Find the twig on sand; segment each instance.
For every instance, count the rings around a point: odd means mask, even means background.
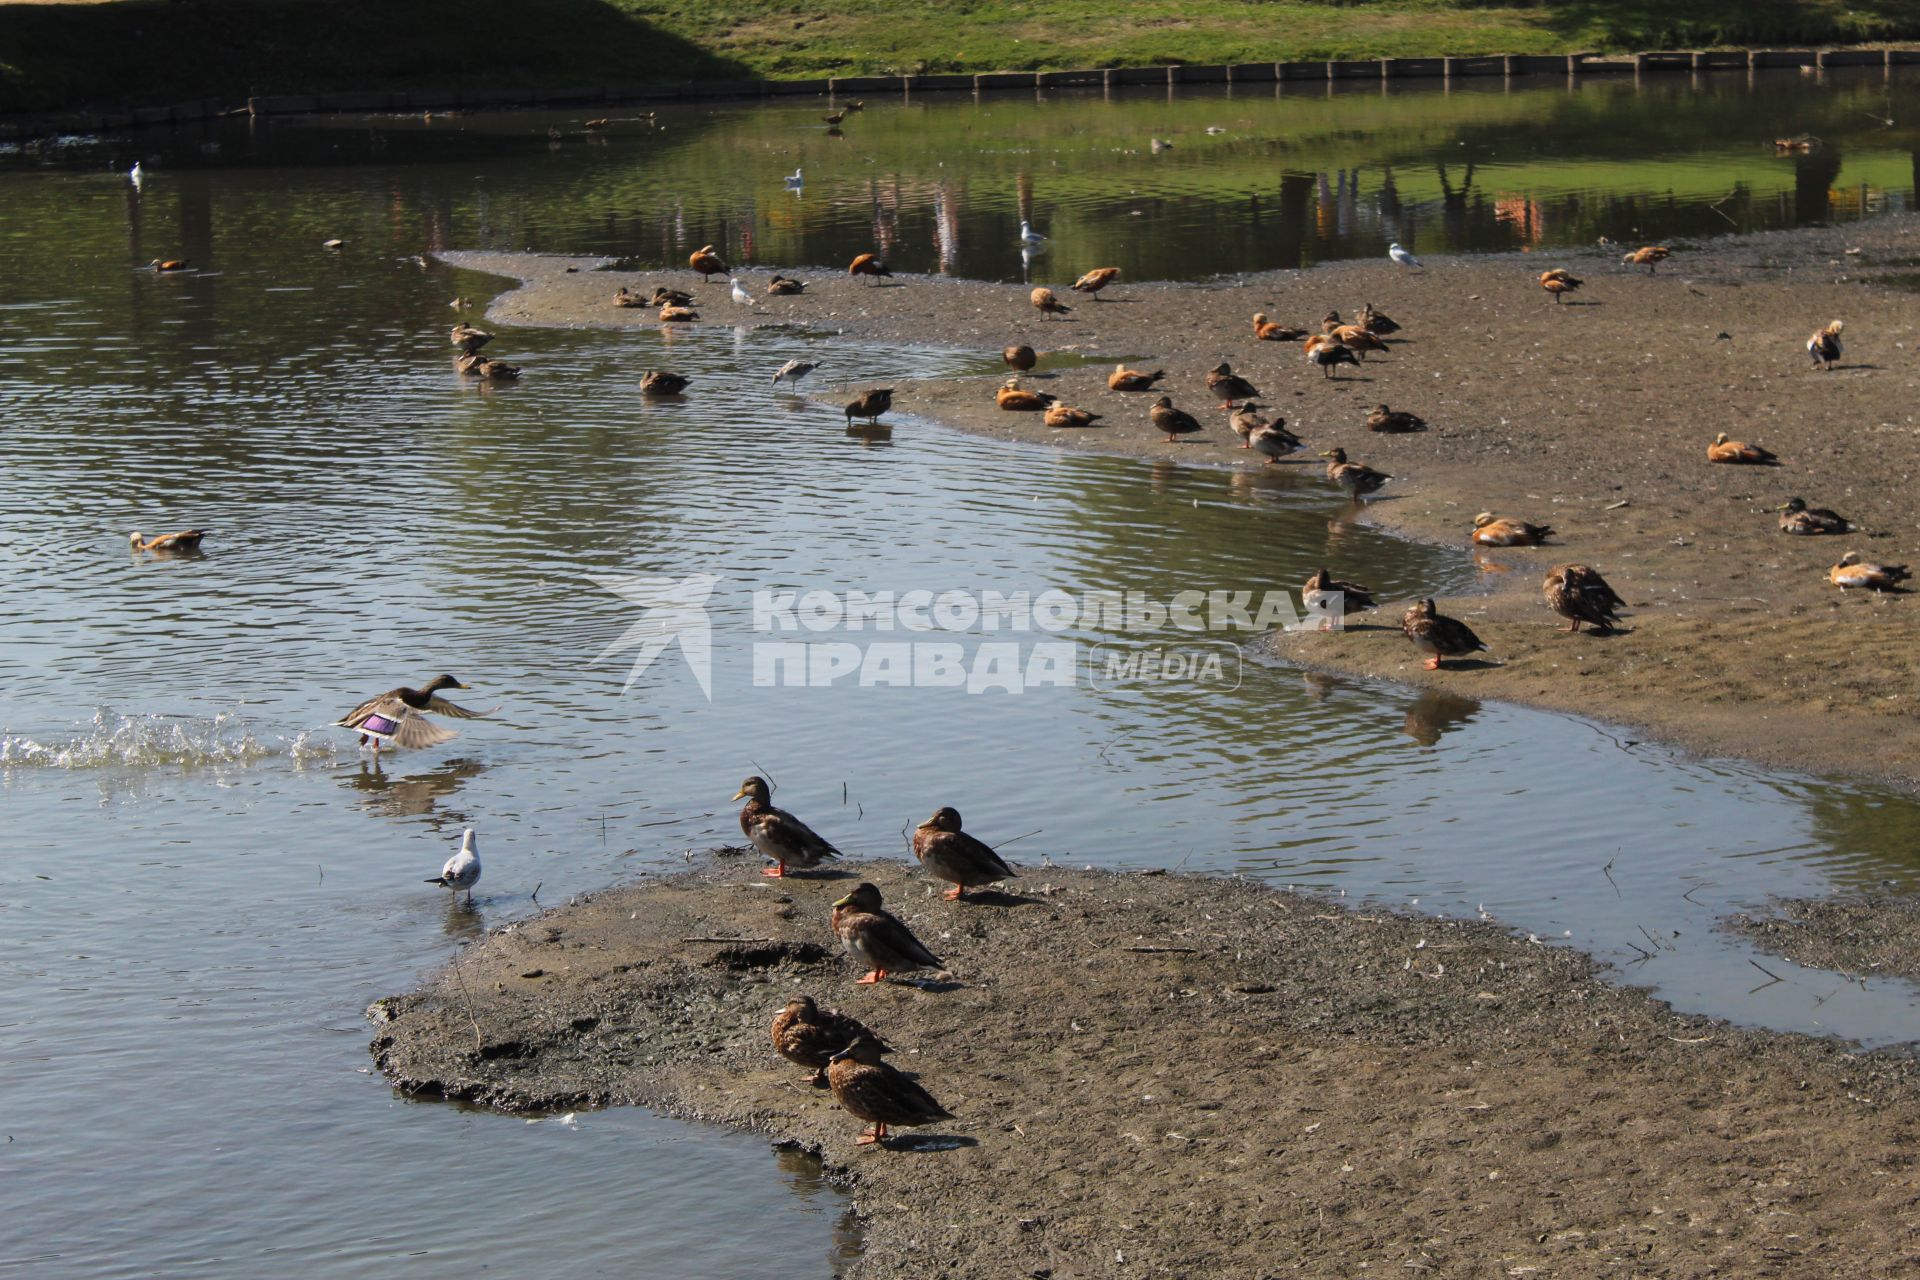
[[[682,943],[747,944],[773,944],[779,940],[771,938],[734,937],[707,936],[695,936],[681,939]]]
[[[1128,946],[1120,949],[1124,951],[1135,953],[1169,953],[1194,954],[1198,952],[1199,948],[1176,946]]]
[[[452,968],[461,992],[466,1013],[475,1038],[475,1055],[484,1054],[483,1036],[475,1014],[469,991],[465,982],[462,966],[457,961]]]

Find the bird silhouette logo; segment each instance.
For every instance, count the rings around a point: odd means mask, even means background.
[[[686,661],[706,698],[711,702],[711,623],[705,606],[719,580],[715,574],[693,574],[679,580],[652,576],[618,577],[587,575],[596,585],[642,607],[644,613],[590,662],[592,666],[628,649],[638,650],[621,692],[626,693],[654,661],[677,640]]]

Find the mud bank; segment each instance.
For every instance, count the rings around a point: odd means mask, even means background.
[[[1678,1015],[1642,994],[1607,984],[1585,956],[1509,935],[1489,924],[1347,912],[1334,903],[1232,880],[1038,869],[978,902],[950,903],[898,863],[775,885],[744,859],[606,892],[489,935],[420,991],[376,1003],[374,1057],[399,1090],[516,1110],[631,1103],[756,1131],[817,1152],[854,1197],[868,1245],[852,1276],[1072,1277],[1420,1274],[1438,1276],[1894,1276],[1920,1264],[1913,1166],[1920,1139],[1920,1090],[1912,1060]],[[861,1126],[770,1050],[767,1022],[799,991],[860,1017],[897,1047],[896,1055],[958,1118],[879,1150],[853,1145]],[[829,945],[828,906],[859,875],[880,884],[890,904],[950,965],[946,980],[856,988],[857,968]]]
[[[1722,928],[1751,940],[1757,947],[1805,966],[1832,971],[1860,980],[1892,976],[1920,978],[1920,896],[1871,896],[1781,900],[1767,913],[1742,913],[1725,921]]]

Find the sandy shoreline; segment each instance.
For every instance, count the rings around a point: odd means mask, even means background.
[[[1913,717],[1920,637],[1908,599],[1839,592],[1824,576],[1845,549],[1894,563],[1920,559],[1920,422],[1915,416],[1913,295],[1878,281],[1920,263],[1920,220],[1900,215],[1871,222],[1681,245],[1657,276],[1620,267],[1617,249],[1429,261],[1426,272],[1401,273],[1382,259],[1192,285],[1117,283],[1096,303],[1048,282],[1077,308],[1068,320],[1041,320],[1022,285],[914,278],[871,289],[834,270],[788,271],[812,282],[801,298],[763,298],[751,314],[684,269],[639,273],[581,270],[590,260],[503,254],[448,254],[449,262],[525,281],[493,302],[488,318],[506,324],[654,326],[654,313],[610,306],[617,285],[693,287],[706,324],[800,324],[847,337],[931,342],[993,355],[1011,341],[1082,358],[1117,355],[1170,373],[1162,387],[1210,426],[1194,443],[1167,444],[1145,421],[1151,397],[1107,391],[1104,364],[1064,368],[1030,383],[1108,417],[1093,429],[1059,432],[991,403],[1000,375],[900,385],[895,409],[978,434],[1195,465],[1254,467],[1206,396],[1202,373],[1224,359],[1253,381],[1309,447],[1284,466],[1319,484],[1317,451],[1336,446],[1397,478],[1378,499],[1338,517],[1370,521],[1414,539],[1464,546],[1474,512],[1490,510],[1556,527],[1550,547],[1484,551],[1485,592],[1441,606],[1469,621],[1492,646],[1497,666],[1427,673],[1398,632],[1398,601],[1345,634],[1274,636],[1262,642],[1286,662],[1584,714],[1627,724],[1700,752],[1913,783],[1920,778],[1920,722]],[[1255,341],[1251,314],[1310,328],[1331,308],[1348,314],[1370,301],[1405,326],[1390,352],[1332,382],[1304,363],[1297,344]],[[1567,559],[1595,565],[1632,605],[1625,634],[1565,636],[1539,600],[1545,568]],[[1787,538],[1770,510],[1794,495],[1839,510],[1865,532],[1830,538]],[[1721,429],[1780,454],[1777,468],[1709,466],[1703,450]],[[1816,373],[1802,348],[1807,335],[1831,317],[1847,320],[1847,360],[1830,374]],[[1367,433],[1365,411],[1379,401],[1421,414],[1433,429],[1410,437]],[[1572,305],[1554,306],[1534,281],[1545,265],[1565,265],[1588,281]],[[757,293],[775,267],[753,266],[744,275]]]

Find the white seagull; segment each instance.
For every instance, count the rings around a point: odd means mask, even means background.
[[[782,365],[773,376],[772,382],[777,386],[783,380],[791,382],[797,386],[800,381],[817,368],[817,364],[798,360],[790,360]]]
[[[1397,241],[1389,246],[1388,255],[1392,261],[1402,268],[1409,268],[1423,269],[1423,264],[1415,257],[1403,248]]]
[[[140,162],[136,161],[127,175],[137,191],[142,187],[145,177],[144,171]]]
[[[1020,226],[1020,239],[1023,244],[1030,246],[1038,246],[1047,243],[1048,237],[1032,230],[1027,220],[1022,220]]]
[[[803,168],[796,168],[793,174],[784,179],[786,189],[797,190],[804,186]]]
[[[751,294],[744,288],[737,278],[730,278],[732,300],[736,303],[751,306],[755,305],[755,301]]]
[[[460,850],[446,861],[439,877],[425,881],[456,891],[466,889],[468,896],[468,903],[472,902],[472,888],[481,876],[481,865],[477,850],[476,836],[473,828],[467,828],[464,832]]]

